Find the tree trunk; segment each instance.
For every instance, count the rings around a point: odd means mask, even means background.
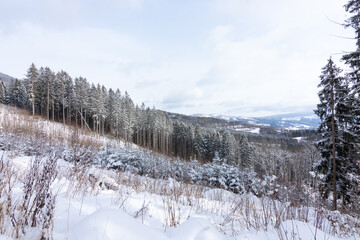
[[[54,102],[53,100],[52,107],[52,121],[56,120],[55,119],[55,111],[54,106]]]
[[[332,81],[331,84],[331,92],[332,110],[332,143],[332,161],[333,167],[332,171],[333,183],[333,210],[337,210],[337,197],[336,178],[336,159],[335,152],[336,154],[335,143],[335,128],[334,109],[334,81]]]
[[[35,113],[35,98],[34,87],[34,83],[32,78],[31,85],[31,92],[32,90],[31,94],[32,110],[32,114],[34,117]]]
[[[49,120],[49,113],[50,99],[50,83],[48,80],[47,87],[47,110],[46,108],[47,112],[47,120]]]
[[[80,116],[81,126],[82,131],[84,129],[83,118],[84,117]],[[83,109],[81,105],[80,110],[80,115],[84,114],[83,113]]]

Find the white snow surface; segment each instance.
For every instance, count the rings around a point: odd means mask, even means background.
[[[243,230],[234,226],[218,224],[221,213],[230,203],[225,200],[239,196],[221,189],[209,189],[207,194],[221,197],[220,202],[213,199],[202,199],[201,211],[196,211],[188,204],[180,204],[175,207],[180,220],[178,227],[168,227],[164,205],[165,196],[158,195],[143,191],[136,191],[130,187],[117,185],[114,179],[115,172],[92,167],[87,172],[102,182],[116,185],[122,191],[115,191],[99,186],[93,191],[76,192],[71,193],[75,183],[65,177],[68,169],[72,167],[70,163],[60,160],[58,164],[59,176],[52,185],[52,190],[57,193],[54,221],[53,239],[58,240],[66,239],[71,240],[116,240],[120,239],[135,240],[160,240],[164,239],[185,240],[215,240],[238,239],[250,240],[263,239],[296,239],[300,240],[321,239],[335,240],[342,239],[330,235],[304,222],[287,220],[281,223],[279,228],[270,227],[266,230]],[[17,156],[10,161],[12,165],[20,175],[25,172],[33,157]],[[22,239],[26,240],[39,239],[40,230],[32,229]],[[172,180],[166,180],[166,185],[170,187],[177,183]],[[0,234],[0,240],[12,240],[12,238]],[[142,209],[146,209],[143,215],[136,214]],[[152,180],[140,176],[144,182]],[[0,156],[12,153],[6,152],[0,152]],[[252,196],[254,202],[260,202],[256,197]],[[211,209],[217,208],[218,214],[214,213]],[[225,223],[227,219],[223,219],[219,222]],[[129,174],[123,177],[135,177]],[[22,192],[19,188],[16,192]]]
[[[297,140],[299,142],[303,141],[303,140],[307,138],[305,137],[294,137],[293,139]]]
[[[256,127],[257,128],[245,127],[241,125],[236,125],[238,126],[232,126],[228,128],[239,132],[245,132],[257,134],[260,134],[260,128]]]
[[[160,240],[164,239],[185,240],[217,240],[238,239],[249,240],[266,239],[270,240],[281,239],[296,239],[300,240],[325,239],[332,240],[345,239],[336,237],[317,229],[309,223],[292,220],[287,220],[283,222],[276,228],[270,226],[266,229],[247,228],[229,218],[235,200],[239,202],[246,199],[253,203],[252,208],[260,208],[261,200],[250,194],[237,195],[224,190],[216,189],[208,189],[198,197],[194,194],[190,196],[177,196],[175,189],[173,195],[166,195],[149,191],[149,189],[167,187],[168,189],[180,184],[171,179],[159,180],[136,176],[129,173],[123,173],[91,167],[85,171],[84,177],[86,184],[81,187],[77,186],[81,183],[69,173],[74,166],[70,163],[59,159],[57,165],[58,174],[51,187],[52,192],[56,195],[52,239],[59,240],[117,240],[121,239],[130,240]],[[13,187],[13,200],[19,200],[22,196],[23,178],[35,156],[24,156],[18,153],[0,151],[0,157],[7,157],[19,181]],[[43,133],[67,138],[71,133],[66,127],[60,124],[30,118],[26,116],[16,115],[0,104],[0,121],[5,121],[11,115],[14,119],[8,123],[19,121],[34,121]],[[35,228],[27,228],[25,235],[19,239],[26,240],[40,240],[41,229]],[[108,139],[96,136],[89,136],[90,140],[105,144],[110,143]],[[169,227],[170,214],[173,214],[177,227]],[[0,235],[0,240],[14,240],[8,235]],[[90,177],[94,179],[94,185],[89,185]],[[254,128],[249,131],[258,132],[259,128]],[[122,144],[112,140],[112,144]],[[354,236],[348,239],[360,239]],[[129,182],[132,184],[122,184],[122,182]],[[311,218],[309,222],[315,222]]]

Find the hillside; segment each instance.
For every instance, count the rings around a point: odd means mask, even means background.
[[[10,80],[14,79],[14,78],[10,76],[0,72],[0,81],[1,81],[5,82],[3,83],[7,85],[10,81]]]
[[[355,239],[359,238],[359,220],[348,215],[329,211],[309,204],[296,206],[265,195],[255,196],[251,191],[237,194],[219,188],[177,181],[175,175],[154,178],[149,174],[142,174],[136,169],[140,167],[131,163],[139,157],[141,162],[150,163],[150,159],[159,159],[165,166],[174,162],[167,157],[151,153],[147,150],[96,134],[37,117],[33,118],[27,112],[0,104],[0,142],[1,156],[0,163],[1,189],[0,196],[2,207],[0,218],[0,239],[38,239],[42,237],[48,239],[117,239],[121,236],[126,239],[263,239]],[[188,171],[200,172],[198,166]],[[112,166],[124,166],[119,169]]]

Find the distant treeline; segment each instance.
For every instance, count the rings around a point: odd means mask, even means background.
[[[246,137],[242,135],[237,141],[234,136],[227,131],[221,133],[216,130],[205,129],[193,124],[176,121],[172,121],[166,113],[147,107],[143,104],[139,106],[134,104],[127,92],[121,93],[119,89],[113,90],[100,85],[90,84],[86,78],[78,77],[74,79],[65,71],[54,72],[48,67],[37,68],[34,63],[30,65],[24,80],[13,79],[7,85],[0,81],[0,102],[29,110],[34,115],[40,115],[50,120],[57,121],[100,134],[108,134],[116,138],[171,156],[176,156],[186,159],[197,159],[205,162],[212,161],[216,154],[226,163],[244,165],[249,161],[251,148]]]

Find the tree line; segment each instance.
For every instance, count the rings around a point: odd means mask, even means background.
[[[150,109],[143,104],[136,106],[126,91],[123,95],[119,89],[113,90],[99,84],[89,83],[85,77],[72,78],[66,71],[53,72],[49,67],[43,67],[37,68],[33,62],[27,71],[26,78],[22,80],[14,79],[8,84],[0,83],[0,102],[29,110],[33,116],[39,115],[49,120],[57,121],[99,134],[108,134],[116,138],[145,147],[157,152],[186,159],[197,159],[205,162],[212,161],[217,153],[227,164],[244,165],[249,161],[251,149],[246,136],[241,136],[238,141],[232,134],[227,131],[221,133],[215,130],[206,130],[196,125],[171,120],[165,112],[159,111],[154,108]]]

